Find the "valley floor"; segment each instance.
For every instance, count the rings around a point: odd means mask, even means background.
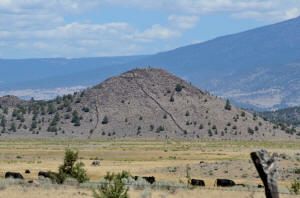
[[[206,197],[244,197],[264,197],[263,193],[255,192],[248,192],[250,188],[253,189],[261,182],[249,156],[250,152],[259,149],[264,148],[271,152],[277,152],[280,157],[278,162],[279,166],[279,188],[282,193],[288,193],[288,187],[294,179],[300,179],[300,175],[295,173],[295,169],[300,167],[300,146],[299,141],[275,141],[271,142],[247,141],[180,141],[132,140],[105,141],[97,140],[69,140],[54,139],[50,140],[0,140],[0,178],[4,177],[5,172],[9,171],[20,172],[24,176],[26,180],[38,180],[37,173],[40,171],[57,171],[58,166],[63,162],[64,150],[69,147],[78,149],[81,161],[85,163],[88,174],[91,178],[91,182],[96,182],[102,179],[107,172],[120,172],[123,170],[129,171],[132,175],[147,176],[155,176],[157,181],[168,183],[186,183],[186,173],[187,167],[191,168],[190,174],[191,178],[204,179],[208,188],[214,188],[214,180],[218,178],[225,178],[234,180],[237,183],[245,184],[247,187],[239,191],[225,191],[201,189],[190,190],[184,189],[177,189],[174,191],[168,191],[152,190],[152,197],[199,197],[202,193]],[[8,197],[12,198],[21,196],[25,198],[44,197],[91,197],[91,190],[85,188],[79,189],[69,186],[61,186],[39,187],[28,185],[6,186],[4,181],[2,187],[0,181],[0,197]],[[131,197],[141,197],[145,190],[130,190]],[[100,166],[92,166],[91,164],[96,159],[100,160]],[[27,169],[31,170],[30,174],[23,173]],[[288,197],[293,195],[284,195],[281,197]]]

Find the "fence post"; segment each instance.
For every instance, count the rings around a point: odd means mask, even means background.
[[[253,162],[260,177],[263,182],[265,188],[265,192],[266,198],[279,198],[279,196],[277,184],[277,177],[276,179],[277,171],[277,165],[275,161],[275,156],[270,156],[268,152],[265,150],[261,150],[259,151],[253,152],[250,154]]]

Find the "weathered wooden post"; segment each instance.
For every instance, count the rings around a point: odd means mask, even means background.
[[[266,198],[279,198],[279,196],[277,184],[277,166],[275,161],[275,157],[274,155],[270,156],[268,152],[265,150],[259,150],[261,151],[252,152],[251,154],[251,158],[261,179],[262,179],[265,188],[265,192]]]

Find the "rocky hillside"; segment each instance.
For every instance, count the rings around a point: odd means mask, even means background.
[[[288,108],[282,109],[275,111],[261,112],[260,115],[265,118],[275,123],[288,125],[292,125],[296,127],[300,127],[300,107],[292,107]]]
[[[63,96],[50,101],[36,101],[32,100],[27,102],[11,103],[7,105],[1,104],[0,115],[0,128],[2,137],[12,136],[17,137],[67,137],[100,138],[148,137],[153,138],[195,138],[234,139],[279,139],[296,138],[296,135],[283,131],[275,125],[262,119],[256,115],[234,107],[228,101],[224,101],[201,90],[181,79],[160,69],[136,69],[111,78],[96,86],[79,93]],[[7,101],[2,98],[0,101]]]

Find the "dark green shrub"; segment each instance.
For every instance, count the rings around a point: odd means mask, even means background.
[[[91,110],[87,107],[84,107],[83,106],[82,111],[87,113]]]
[[[176,93],[177,92],[181,92],[183,88],[184,87],[180,84],[177,84],[175,88]]]
[[[231,105],[229,100],[227,98],[226,103],[224,108],[226,109],[224,110],[231,110]]]
[[[107,116],[104,116],[103,121],[102,119],[102,123],[103,125],[108,124],[109,121]]]
[[[13,124],[12,122],[9,130],[15,132],[16,132],[16,125],[13,121]]]
[[[246,115],[244,111],[242,111],[241,114],[242,117],[246,117],[244,116]]]
[[[64,162],[59,168],[58,174],[54,173],[53,175],[53,179],[55,182],[60,184],[64,182],[67,177],[70,177],[75,179],[80,183],[82,183],[88,181],[89,179],[84,168],[83,169],[84,165],[82,162],[76,162],[78,159],[78,151],[74,151],[70,149],[66,149],[65,153]]]
[[[80,126],[80,118],[77,111],[75,109],[72,114],[72,120],[71,121],[74,125],[75,126]]]
[[[156,130],[156,133],[159,133],[165,130],[163,126],[159,126]]]
[[[174,102],[175,100],[173,94],[170,98],[170,102]]]
[[[154,129],[154,125],[151,124],[150,127],[150,131],[153,131]]]
[[[200,130],[204,128],[203,124],[200,124],[199,127]]]
[[[188,116],[186,117],[190,116],[189,110],[188,112],[187,110],[185,116]]]
[[[254,134],[254,130],[252,128],[248,127],[248,134],[253,135]]]

